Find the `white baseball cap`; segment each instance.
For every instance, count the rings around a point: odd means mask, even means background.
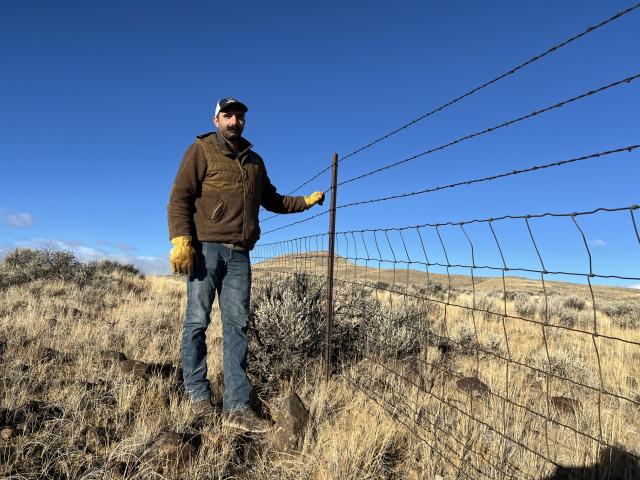
[[[249,111],[246,105],[238,100],[232,97],[225,97],[218,101],[216,105],[214,116],[218,116],[219,112],[228,107],[234,105],[238,107],[244,112]]]

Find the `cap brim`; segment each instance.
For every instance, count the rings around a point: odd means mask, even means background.
[[[248,107],[244,104],[241,102],[233,102],[226,105],[219,110],[221,111],[225,111],[231,108],[238,108],[244,112],[248,112]]]

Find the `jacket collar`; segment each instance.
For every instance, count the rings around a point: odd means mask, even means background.
[[[242,158],[246,153],[250,151],[253,145],[243,137],[240,138],[239,143],[240,151],[236,152],[232,151],[227,143],[221,135],[217,132],[210,132],[197,136],[198,139],[209,143],[220,153],[226,156],[230,156],[234,158]]]

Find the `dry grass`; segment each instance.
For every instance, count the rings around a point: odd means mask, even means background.
[[[589,299],[577,285],[569,296],[567,284],[547,286],[558,305],[545,308],[536,287],[527,284],[507,301],[491,279],[473,295],[468,279],[456,279],[455,292],[418,282],[401,293],[376,292],[366,309],[378,305],[377,341],[390,340],[385,349],[359,340],[369,359],[344,352],[342,374],[322,383],[315,354],[306,360],[302,374],[278,379],[264,399],[272,410],[289,390],[294,388],[308,407],[311,419],[302,450],[292,455],[275,452],[270,436],[254,438],[222,431],[217,419],[205,425],[192,418],[176,372],[135,377],[103,358],[101,351],[123,351],[128,358],[178,367],[181,326],[186,299],[184,279],[169,277],[142,277],[118,270],[104,273],[99,282],[78,283],[69,279],[32,279],[0,290],[0,412],[5,418],[22,410],[29,418],[25,428],[0,443],[0,478],[136,478],[357,479],[511,478],[501,472],[510,471],[515,478],[542,478],[555,468],[532,453],[503,440],[494,430],[501,431],[560,464],[572,466],[597,462],[593,443],[528,411],[536,412],[598,437],[598,394],[572,383],[501,360],[490,352],[598,388],[600,383],[592,336],[520,320],[505,321],[500,312],[536,321],[547,316],[549,324],[591,328]],[[639,402],[640,351],[637,346],[597,337],[604,389]],[[604,441],[639,455],[640,415],[637,405],[605,395],[600,399]],[[634,322],[615,320],[633,310],[638,298],[606,287],[600,301],[611,303],[609,312],[599,311],[597,320],[600,334],[640,341],[640,334]],[[146,447],[165,430],[199,437],[198,453],[183,467],[168,466],[148,456]],[[209,376],[219,399],[221,362],[219,317],[216,309],[209,335]],[[354,292],[339,297],[338,322],[356,326],[368,320],[348,303]],[[491,392],[468,393],[458,385],[459,377],[477,376]],[[554,396],[579,400],[574,409],[548,411],[546,398]],[[256,289],[270,278],[287,278],[273,267],[254,269]],[[390,272],[363,272],[372,280],[398,285]],[[417,350],[410,333],[411,326],[435,333],[419,338]],[[338,277],[360,279],[356,267],[344,266]],[[412,296],[420,288],[429,288],[428,295],[439,302],[425,302]],[[437,340],[441,335],[451,340],[452,351],[444,353]],[[462,307],[444,306],[447,298]],[[542,333],[547,336],[548,358]],[[404,348],[404,355],[389,354]],[[501,397],[527,408],[504,402]],[[348,382],[359,384],[366,394]],[[263,305],[265,315],[274,313]],[[412,434],[401,422],[416,430]]]

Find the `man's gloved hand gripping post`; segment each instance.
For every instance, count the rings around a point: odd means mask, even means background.
[[[219,294],[223,336],[223,368],[224,372],[223,425],[247,431],[266,432],[272,425],[260,418],[248,407],[252,388],[246,373],[251,276],[249,253],[259,238],[258,214],[260,206],[274,213],[294,213],[304,211],[324,201],[324,193],[318,190],[307,196],[292,196],[280,195],[269,179],[264,162],[242,135],[245,123],[246,105],[233,98],[224,98],[217,103],[213,119],[217,131],[198,135],[183,157],[172,189],[168,206],[168,217],[170,240],[173,246],[170,255],[172,271],[187,275],[187,305],[182,335],[181,354],[185,388],[196,414],[205,415],[215,413],[207,371],[205,334],[216,293]]]

